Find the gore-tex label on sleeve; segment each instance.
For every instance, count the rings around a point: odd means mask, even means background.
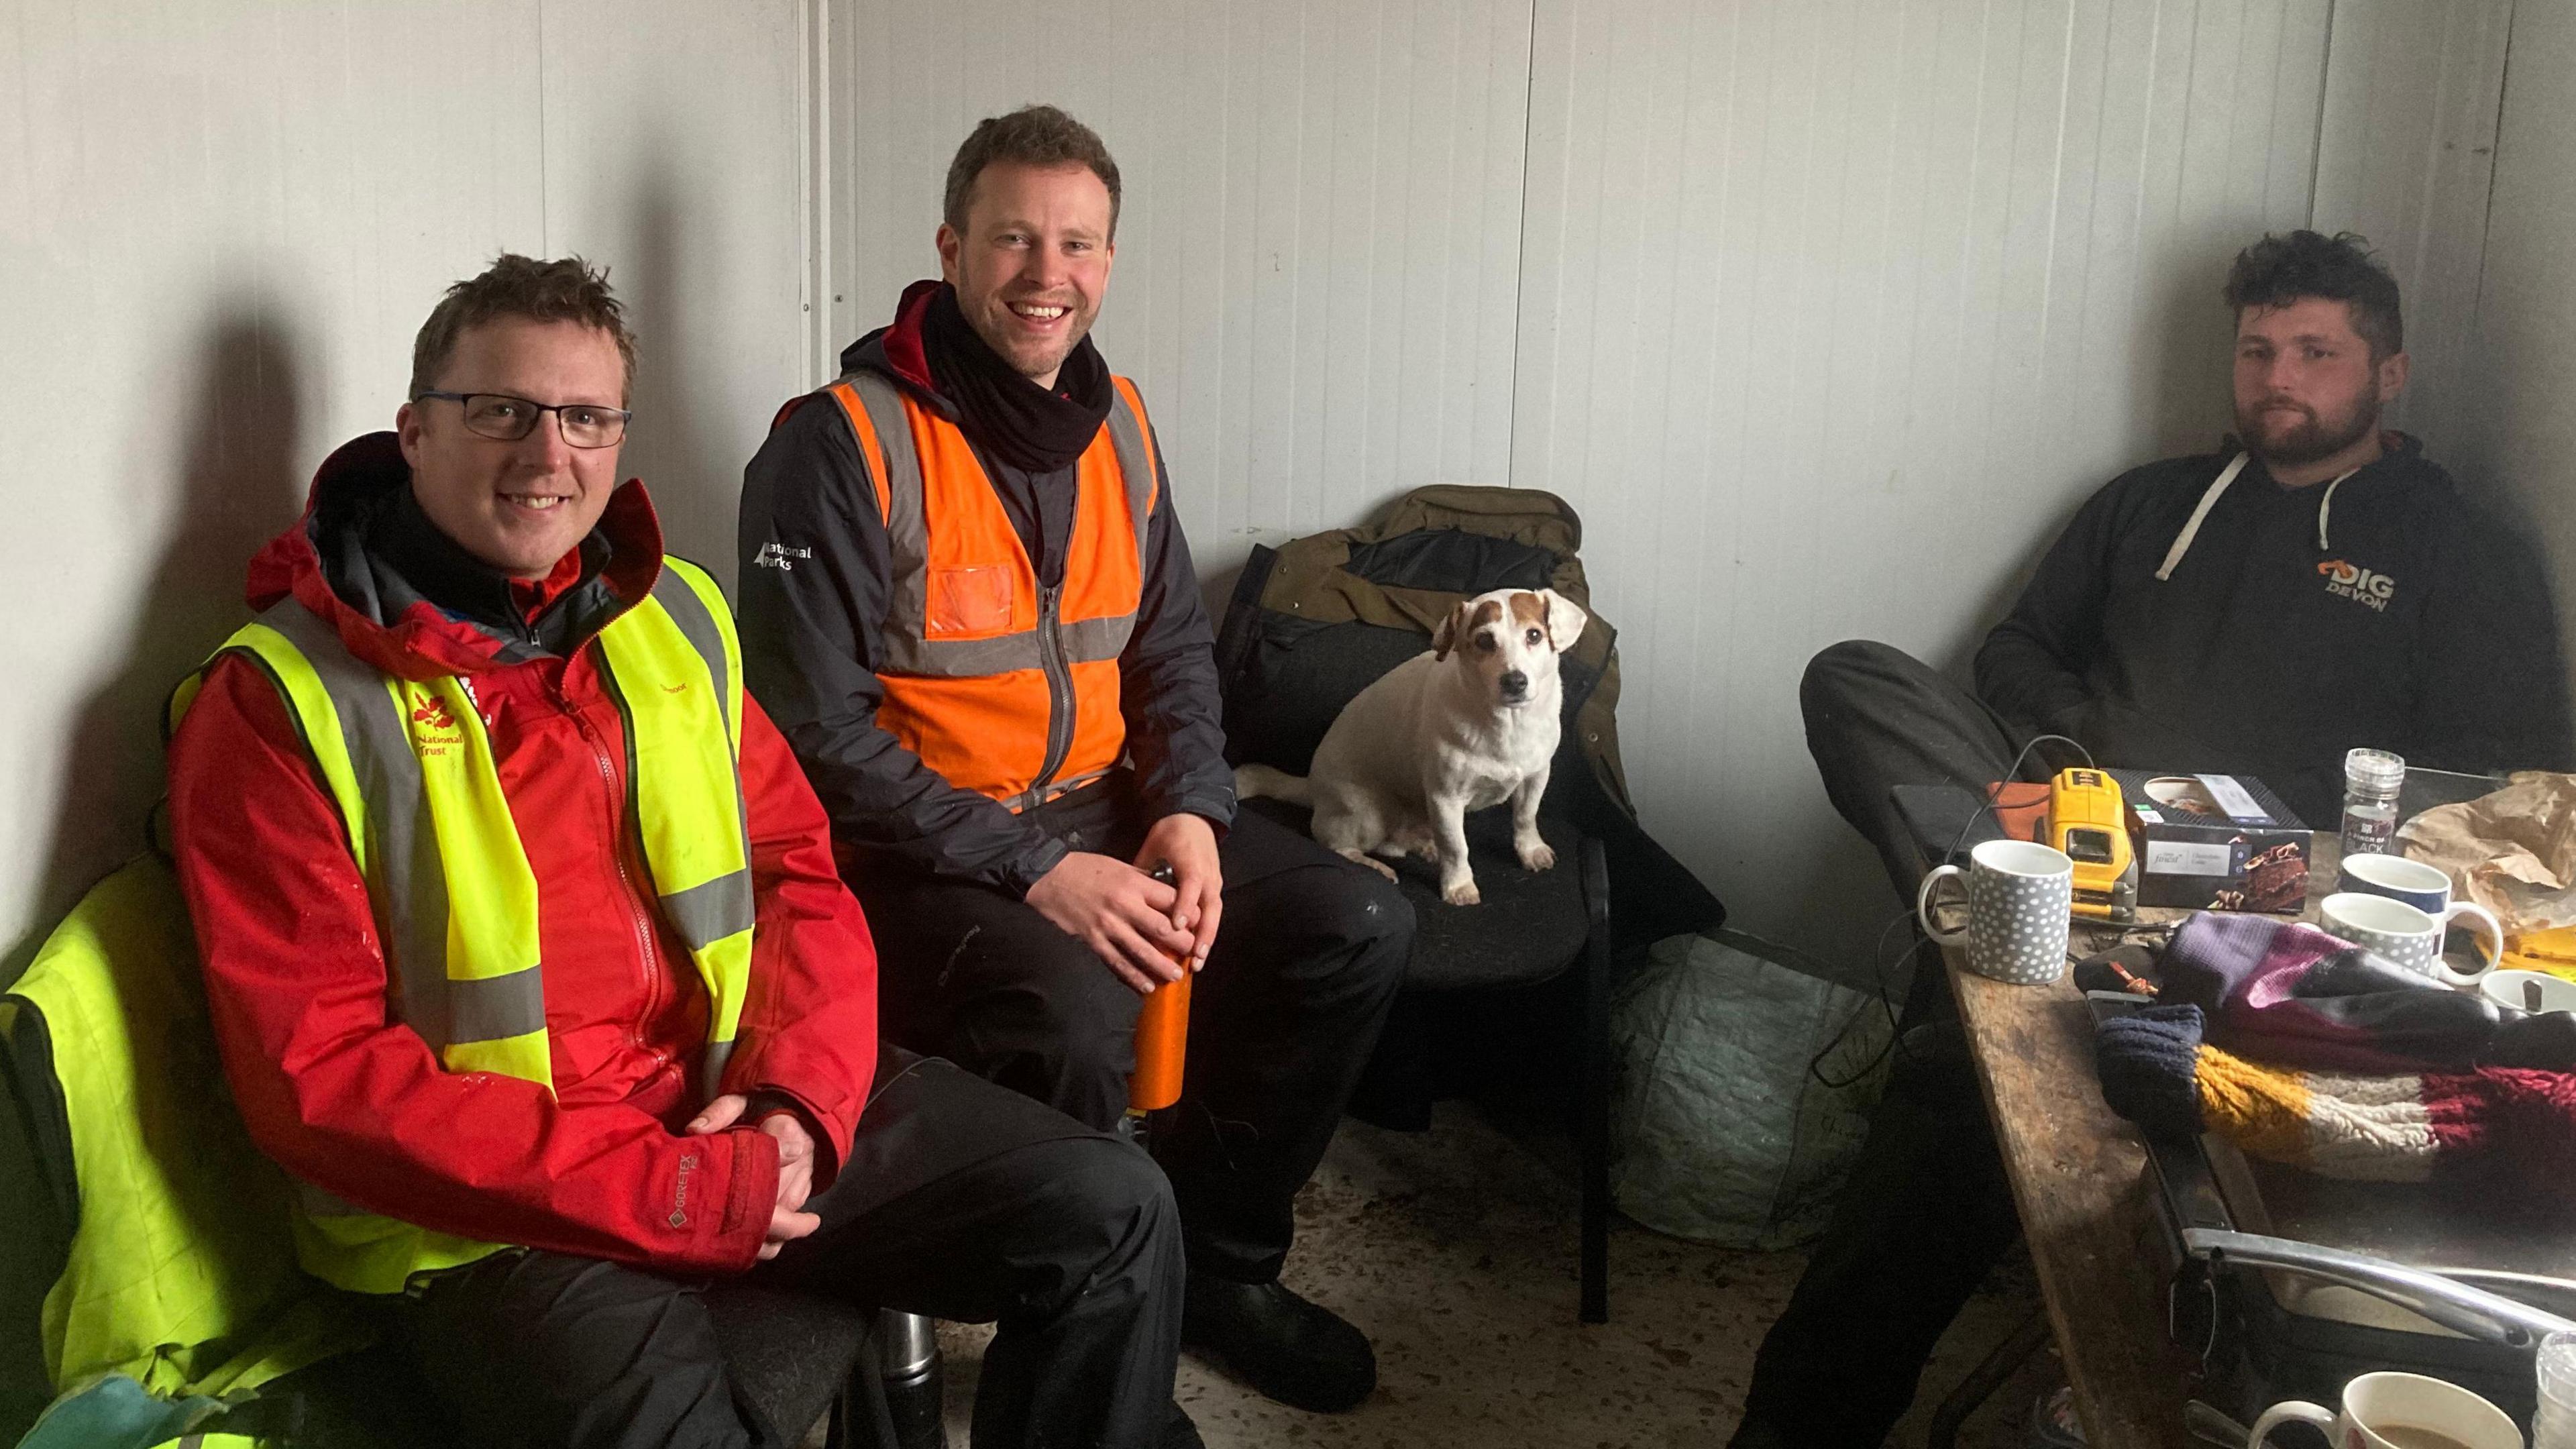
[[[2153,874],[2204,877],[2225,877],[2231,875],[2231,851],[2227,844],[2174,841],[2149,841],[2143,871]]]

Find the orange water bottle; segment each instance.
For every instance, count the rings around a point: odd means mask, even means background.
[[[1134,1041],[1135,1069],[1130,1080],[1130,1097],[1124,1123],[1132,1135],[1147,1114],[1173,1105],[1180,1095],[1184,1069],[1192,979],[1191,962],[1184,959],[1179,979],[1159,985],[1145,1000],[1136,1023]],[[1149,872],[1152,879],[1167,885],[1176,884],[1176,872],[1168,862],[1159,863]]]

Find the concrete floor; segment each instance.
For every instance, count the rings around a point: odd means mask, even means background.
[[[1349,1120],[1299,1203],[1300,1240],[1286,1275],[1292,1287],[1343,1314],[1373,1336],[1381,1370],[1377,1393],[1351,1414],[1302,1414],[1260,1398],[1211,1367],[1184,1356],[1177,1391],[1211,1449],[1402,1449],[1455,1444],[1481,1449],[1720,1447],[1736,1422],[1756,1344],[1794,1285],[1803,1255],[1732,1253],[1659,1236],[1622,1221],[1613,1227],[1611,1323],[1587,1327],[1576,1322],[1575,1202],[1570,1175],[1550,1163],[1562,1143],[1529,1147],[1501,1133],[1465,1104],[1448,1103],[1427,1134],[1391,1133]],[[2038,1304],[2028,1265],[2018,1254],[1990,1279],[1945,1338],[1925,1379],[1925,1396],[1889,1443],[1920,1449],[1934,1403]],[[2022,1449],[2022,1418],[2055,1370],[2043,1352],[1971,1419],[1958,1441],[1962,1449]],[[950,1444],[965,1449],[967,1414],[986,1329],[945,1325]]]

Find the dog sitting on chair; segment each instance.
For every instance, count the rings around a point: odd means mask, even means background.
[[[1235,771],[1241,797],[1266,796],[1313,807],[1311,833],[1324,845],[1393,879],[1394,871],[1374,856],[1418,855],[1439,866],[1442,900],[1457,906],[1479,903],[1464,831],[1465,813],[1511,800],[1516,858],[1530,871],[1547,870],[1556,859],[1537,829],[1537,815],[1560,736],[1559,655],[1578,638],[1587,620],[1584,611],[1551,589],[1491,591],[1461,603],[1435,630],[1432,650],[1404,662],[1359,693],[1341,711],[1317,748],[1308,777],[1300,778],[1257,763]]]

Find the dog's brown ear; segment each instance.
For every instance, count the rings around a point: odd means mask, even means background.
[[[1551,588],[1538,591],[1544,613],[1544,621],[1553,651],[1561,654],[1570,647],[1582,633],[1588,619],[1587,612]]]
[[[1435,660],[1445,661],[1448,654],[1456,647],[1469,627],[1470,602],[1462,601],[1440,622],[1433,635]]]

